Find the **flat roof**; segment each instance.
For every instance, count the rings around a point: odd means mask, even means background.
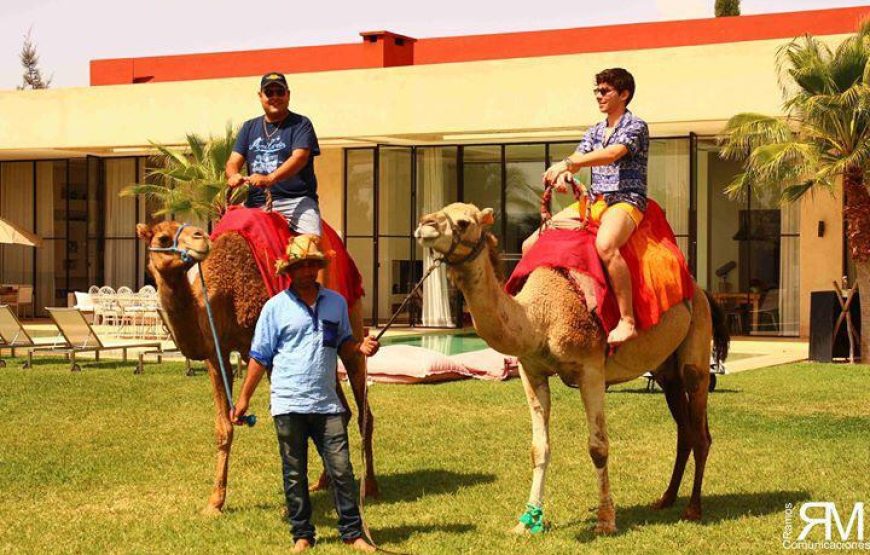
[[[870,17],[870,5],[859,7],[728,17],[480,35],[416,39],[387,31],[361,32],[361,43],[147,57],[103,59],[90,61],[90,82],[91,86],[224,78],[260,75],[274,70],[290,74],[324,71],[448,63],[648,49],[788,38],[804,34],[821,35],[845,34],[855,30],[861,20]]]

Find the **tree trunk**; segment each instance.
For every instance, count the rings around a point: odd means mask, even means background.
[[[861,358],[866,362],[870,362],[870,194],[864,181],[864,175],[860,167],[851,167],[844,173],[843,182],[845,198],[844,215],[850,256],[854,262],[857,272],[857,281],[861,303]]]
[[[856,282],[859,288],[859,292],[861,305],[861,323],[860,350],[862,362],[870,363],[870,262],[864,261],[862,262],[856,262],[857,278]]]

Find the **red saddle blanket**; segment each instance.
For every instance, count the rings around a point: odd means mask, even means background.
[[[289,275],[276,275],[275,264],[277,260],[286,256],[286,247],[289,241],[294,235],[289,228],[285,219],[280,214],[239,206],[231,206],[220,220],[210,237],[213,241],[226,232],[237,232],[245,238],[253,254],[257,266],[270,297],[289,287],[291,283]],[[364,295],[362,278],[356,265],[347,251],[343,242],[334,229],[324,221],[322,225],[321,250],[331,258],[324,286],[341,293],[350,307]]]
[[[650,200],[641,224],[620,251],[631,272],[634,311],[638,329],[646,329],[658,323],[662,314],[673,306],[693,297],[694,285],[684,257],[677,244],[672,230],[658,204]],[[595,311],[607,333],[619,322],[619,309],[595,247],[597,227],[591,222],[585,230],[545,230],[532,248],[524,255],[505,285],[506,291],[513,296],[518,293],[533,270],[539,267],[548,267],[566,270],[575,270],[592,277],[596,285],[597,306]]]

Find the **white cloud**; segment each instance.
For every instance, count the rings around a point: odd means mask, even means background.
[[[714,17],[713,0],[656,0],[655,3],[660,15],[663,20],[676,20]]]

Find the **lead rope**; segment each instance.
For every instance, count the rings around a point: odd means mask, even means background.
[[[226,370],[212,311],[210,305],[206,283],[203,271],[199,262],[197,262],[197,269],[200,277],[207,314],[216,352],[229,411],[233,411],[232,393]],[[243,417],[242,420],[249,428],[256,424],[257,420],[256,415],[250,414]]]
[[[366,455],[365,447],[368,417],[368,384],[367,357],[363,356],[363,394],[361,436],[361,449],[364,471],[364,477],[368,475],[371,462]],[[398,308],[387,323],[376,336],[374,340],[379,341],[386,332],[391,328],[398,316],[404,309],[407,304],[435,269],[444,261],[443,256],[435,259],[423,276],[406,296]],[[409,555],[402,552],[392,551],[379,546],[374,540],[365,518],[365,482],[361,479],[359,487],[359,508],[363,534],[370,545],[381,552],[393,555]]]

